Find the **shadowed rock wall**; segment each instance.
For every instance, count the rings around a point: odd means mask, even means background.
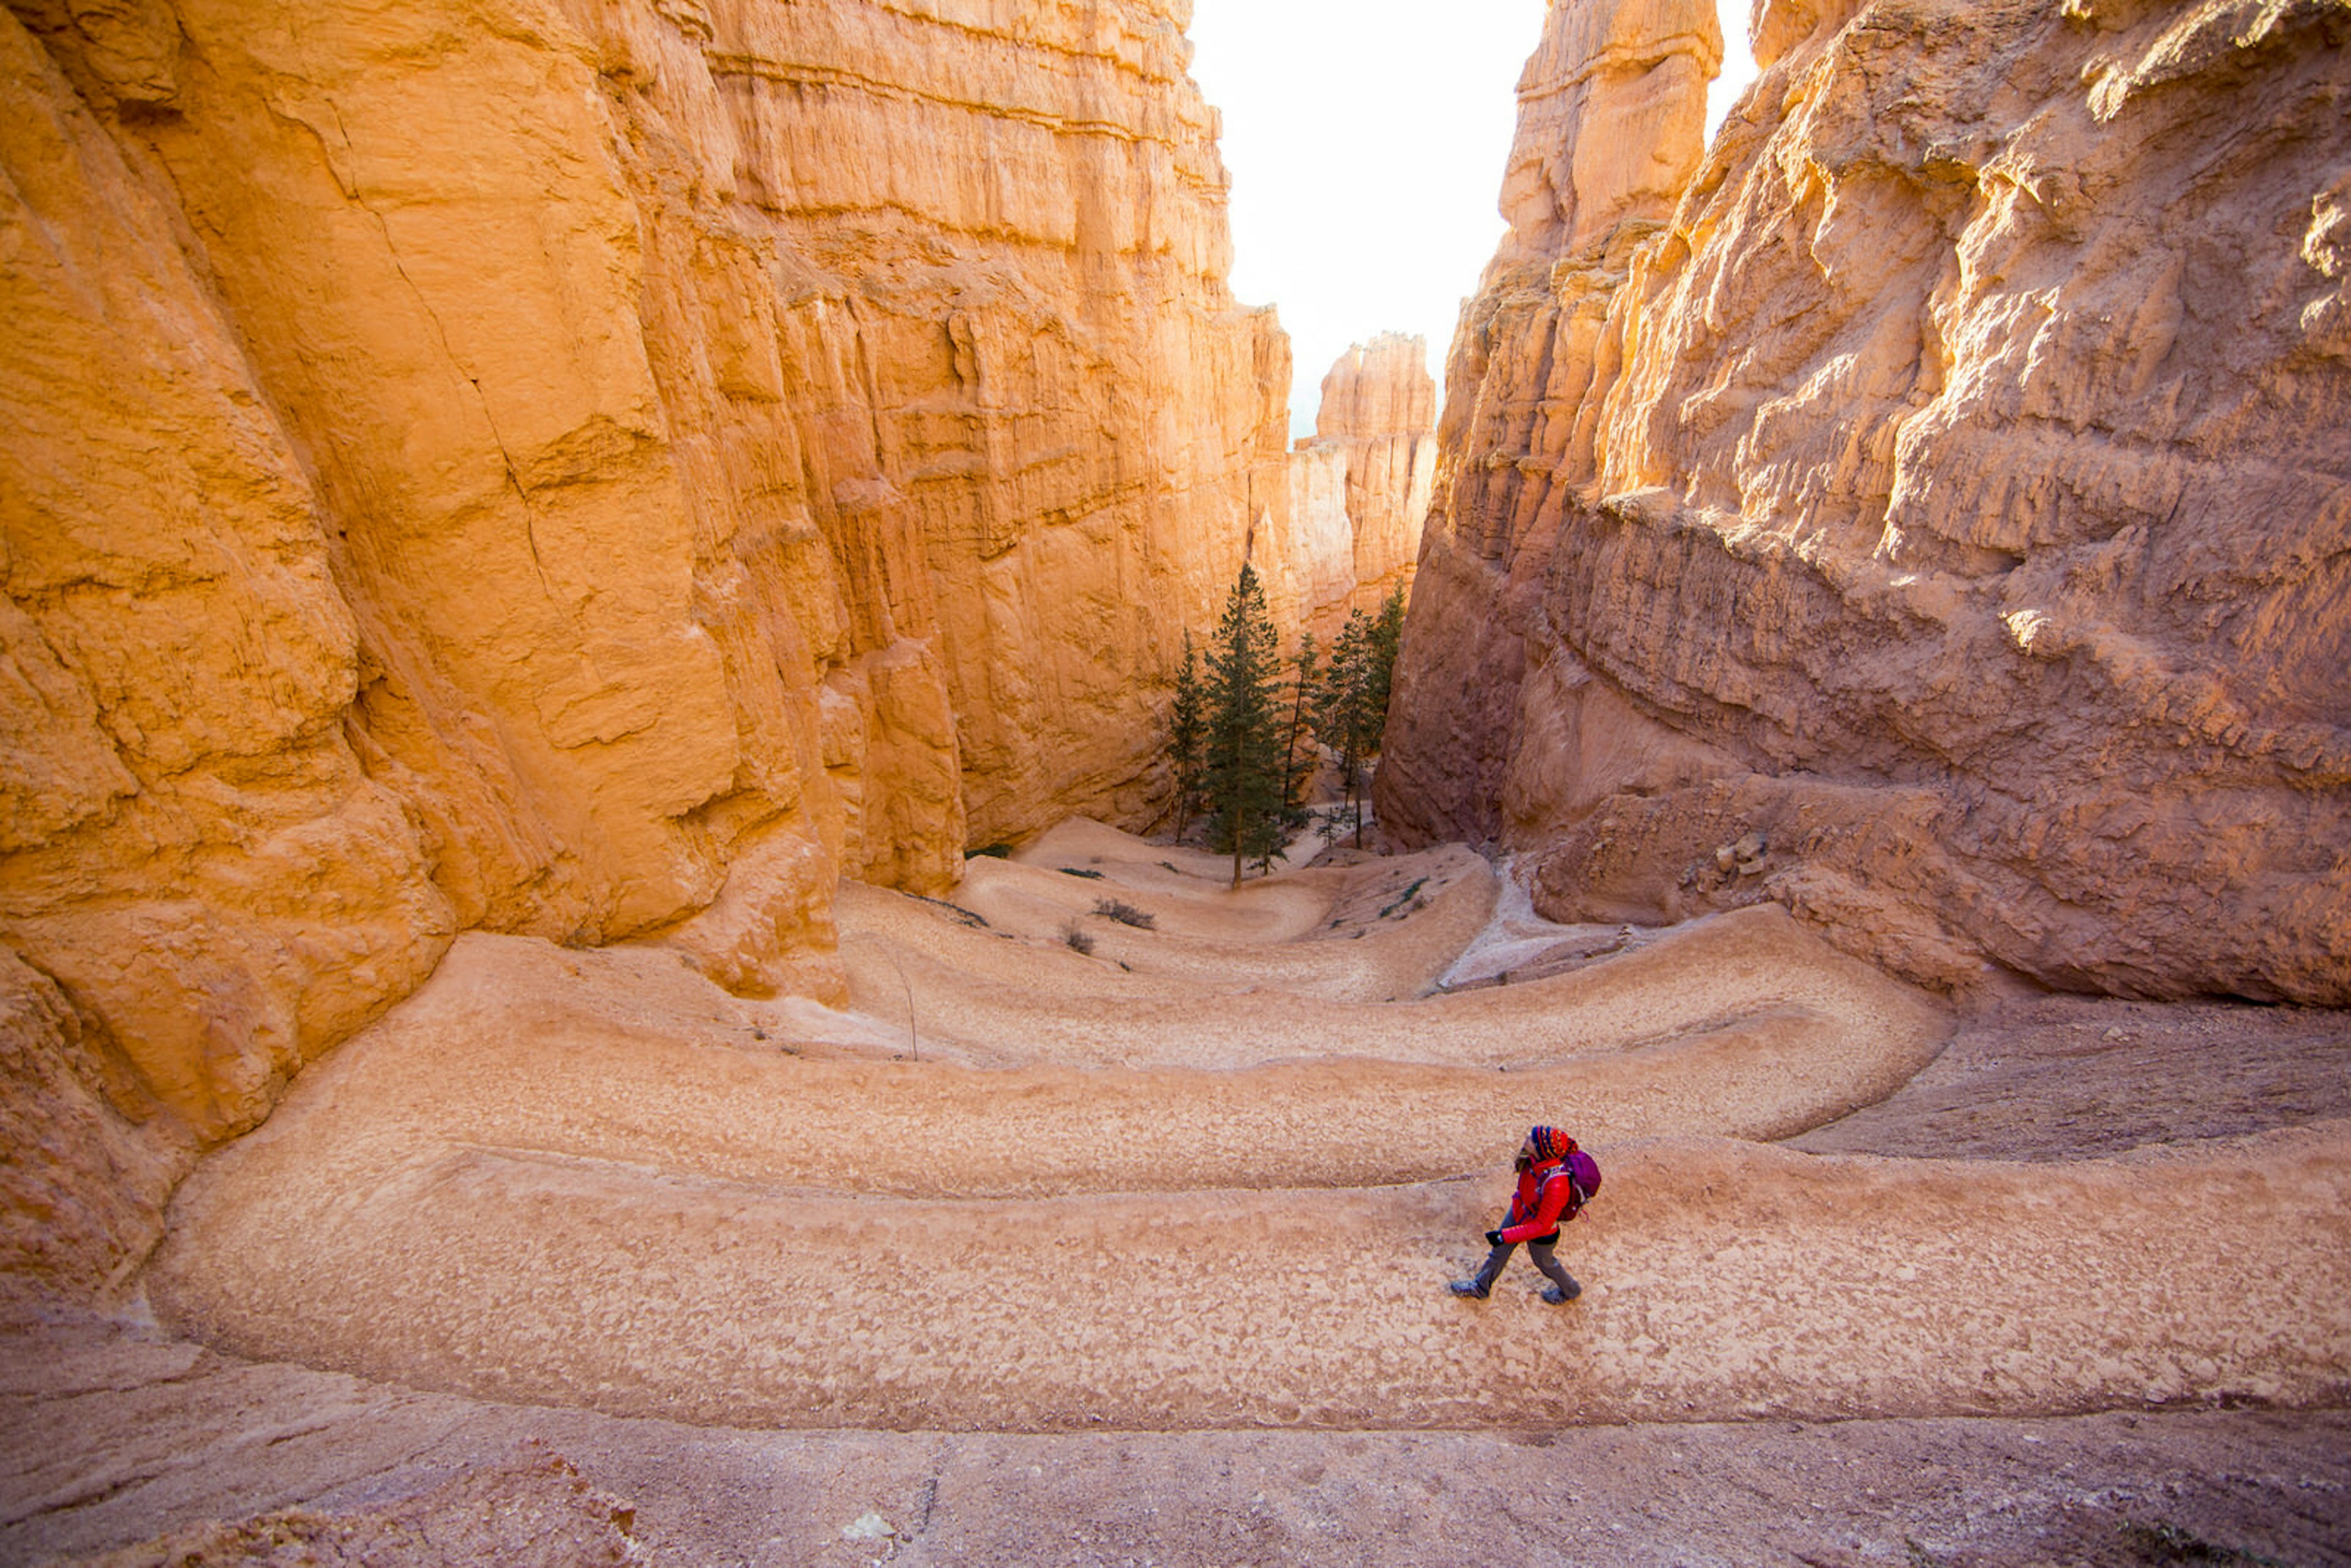
[[[1462,835],[1528,853],[1541,909],[1558,918],[1659,920],[1776,898],[1849,947],[1935,983],[1965,989],[2003,967],[2064,988],[2351,1002],[2351,256],[2350,11],[2332,0],[2199,5],[1769,1],[1755,17],[1761,78],[1701,161],[1698,20],[1657,5],[1557,4],[1529,75],[1503,206],[1514,225],[1455,341],[1439,475],[1377,796],[1383,821],[1407,842]]]
[[[157,1200],[194,1148],[254,1125],[300,1065],[418,984],[458,930],[484,927],[584,944],[660,939],[737,991],[840,994],[830,903],[841,874],[935,892],[952,883],[966,843],[1020,835],[1076,811],[1130,819],[1152,805],[1155,722],[1181,626],[1207,624],[1260,508],[1285,514],[1288,343],[1270,315],[1232,303],[1216,120],[1186,77],[1181,0],[906,4],[897,0],[419,0],[391,6],[267,0],[13,0],[0,14],[0,413],[10,432],[0,452],[0,914],[9,1275],[90,1289],[152,1239]]]

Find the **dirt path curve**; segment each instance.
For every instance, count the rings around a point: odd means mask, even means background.
[[[421,993],[308,1075],[266,1127],[209,1162],[183,1188],[148,1287],[166,1322],[223,1348],[442,1390],[714,1424],[1002,1429],[1481,1426],[1490,1422],[2065,1411],[2200,1393],[2292,1402],[2342,1396],[2351,1371],[2351,1127],[2336,1123],[2176,1157],[2024,1167],[1806,1156],[1761,1145],[1884,1097],[1929,1061],[1949,1027],[1942,1011],[1761,908],[1690,926],[1626,956],[1541,982],[1384,1005],[1302,996],[1267,981],[1318,947],[1351,955],[1343,988],[1424,983],[1473,935],[1480,871],[1457,858],[1297,873],[1234,896],[1155,847],[1089,828],[1047,841],[1047,863],[977,866],[956,910],[871,892],[844,898],[843,929],[906,977],[930,1060],[877,1060],[789,1033],[790,1009],[728,998],[658,950],[572,953],[520,938],[467,937]],[[1500,1202],[1499,1158],[1532,1119],[1566,1121],[1602,1150],[1611,1185],[1566,1251],[1592,1289],[1565,1312],[1537,1304],[1515,1278],[1482,1305],[1444,1292]],[[1167,930],[1120,928],[1131,967],[1077,954],[1059,936],[1103,895],[1148,904]]]
[[[1389,862],[1384,874],[1311,869],[1229,892],[1222,875],[1204,880],[1160,860],[1142,864],[1094,853],[1058,855],[1034,865],[976,859],[950,909],[870,888],[845,888],[837,909],[859,1005],[888,1015],[898,1002],[897,975],[877,960],[876,951],[925,965],[922,999],[935,1017],[968,988],[992,982],[1011,987],[1013,1011],[1036,1002],[1040,941],[1055,997],[1129,999],[1277,988],[1299,998],[1377,1003],[1416,997],[1489,921],[1495,904],[1495,878],[1482,859],[1458,846]],[[1097,912],[1111,903],[1150,923],[1147,931]],[[1081,933],[1089,951],[1080,954],[1066,938]]]

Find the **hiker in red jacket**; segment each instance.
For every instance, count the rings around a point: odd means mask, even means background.
[[[1532,1265],[1551,1281],[1541,1293],[1542,1301],[1556,1305],[1573,1301],[1582,1293],[1577,1281],[1557,1261],[1554,1252],[1562,1222],[1575,1218],[1591,1194],[1579,1190],[1568,1161],[1580,1153],[1574,1140],[1558,1128],[1538,1125],[1531,1128],[1516,1158],[1518,1186],[1503,1227],[1485,1233],[1491,1251],[1473,1278],[1451,1281],[1451,1292],[1465,1298],[1485,1299],[1519,1243],[1526,1244]]]

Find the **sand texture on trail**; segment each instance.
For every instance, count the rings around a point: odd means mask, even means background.
[[[616,1544],[653,1563],[735,1568],[903,1568],[951,1563],[1044,1568],[1461,1568],[1461,1564],[1605,1564],[1607,1568],[1859,1568],[1930,1561],[1983,1568],[2142,1568],[2156,1561],[2351,1566],[2351,1413],[2188,1407],[2066,1417],[1674,1423],[1366,1432],[1307,1429],[918,1433],[726,1428],[470,1399],[217,1354],[144,1330],[68,1322],[0,1333],[0,1562],[51,1563],[143,1542],[122,1564],[287,1563],[300,1547],[356,1542],[373,1552],[317,1551],[319,1565],[488,1562],[501,1568],[578,1568]],[[177,1555],[258,1511],[248,1535],[277,1539],[277,1555]],[[2149,1552],[2159,1540],[2204,1553]]]
[[[1092,876],[982,858],[971,862],[953,908],[914,902],[881,890],[844,885],[837,908],[856,1001],[885,1014],[900,1009],[899,977],[880,958],[918,956],[952,973],[927,979],[922,994],[937,1009],[972,980],[1008,983],[1034,1001],[1039,961],[1050,965],[1050,993],[1084,998],[1194,997],[1205,990],[1237,992],[1269,987],[1314,999],[1375,1002],[1413,998],[1432,985],[1447,962],[1488,925],[1495,905],[1495,877],[1481,859],[1458,845],[1387,862],[1384,875],[1310,869],[1229,892],[1222,873],[1205,880],[1160,863],[1120,863],[1096,853],[1065,860]],[[1113,901],[1148,919],[1144,930],[1097,911]],[[1091,955],[1071,950],[1066,936],[1074,929],[1092,941]],[[1059,955],[1033,951],[1038,938],[1062,949]]]
[[[641,1168],[464,1147],[398,1170],[294,1248],[220,1276],[167,1268],[173,1315],[223,1347],[483,1396],[736,1425],[1029,1428],[1315,1424],[1354,1427],[1738,1416],[2058,1412],[2200,1394],[2288,1402],[2342,1396],[2351,1313],[2351,1172],[2338,1128],[2331,1140],[2282,1134],[2280,1147],[2152,1172],[2127,1164],[1953,1177],[1727,1143],[1649,1145],[1614,1162],[1637,1197],[1574,1235],[1567,1250],[1594,1284],[1571,1316],[1541,1306],[1517,1276],[1483,1305],[1457,1303],[1441,1288],[1494,1203],[1493,1180],[1343,1191],[1219,1191],[1007,1201],[884,1202],[710,1179],[651,1181]],[[191,1244],[234,1257],[200,1230]]]
[[[1493,906],[1490,873],[1471,857],[1428,856],[1408,880],[1382,864],[1345,872],[1308,870],[1228,894],[1218,881],[1169,889],[1127,866],[1105,865],[1102,880],[977,861],[956,904],[987,923],[973,926],[949,909],[870,890],[841,899],[843,942],[857,1001],[878,1017],[904,1019],[909,991],[918,1031],[960,1061],[1048,1061],[1068,1066],[1246,1069],[1272,1060],[1343,1058],[1519,1070],[1718,1030],[1771,1015],[1792,1035],[1807,1022],[1834,1020],[1820,1043],[1845,1051],[1869,1098],[1883,1097],[1925,1063],[1948,1030],[1942,1015],[1916,992],[1804,936],[1776,907],[1736,912],[1589,970],[1399,1005],[1344,1001],[1332,990],[1408,998],[1424,989],[1482,927]],[[1108,897],[1131,902],[1169,926],[1224,936],[1165,936],[1076,914]],[[1334,986],[1286,983],[1287,972],[1342,971]],[[1089,956],[1061,940],[1074,919],[1095,945]],[[1253,935],[1269,929],[1302,934],[1275,942]],[[1353,897],[1349,882],[1370,883],[1374,898]]]
[[[1491,873],[1459,852],[1283,874],[1238,893],[1158,847],[1094,830],[1047,843],[1046,865],[979,861],[951,904],[845,889],[846,946],[883,955],[864,1046],[824,1043],[789,1006],[735,998],[655,950],[569,951],[521,938],[465,937],[424,989],[302,1081],[269,1125],[208,1163],[183,1190],[147,1287],[168,1322],[225,1349],[484,1397],[726,1425],[1007,1429],[1479,1426],[1499,1422],[2075,1411],[2196,1395],[2310,1403],[2351,1389],[2351,1124],[2333,1121],[2184,1153],[2051,1166],[1812,1156],[1764,1145],[1884,1101],[1935,1058],[1951,1022],[1930,1000],[1827,948],[1773,906],[1712,918],[1596,965],[1535,982],[1385,1004],[1302,995],[1267,978],[1332,952],[1355,994],[1427,986],[1495,904]],[[1602,1153],[1609,1184],[1562,1253],[1590,1288],[1570,1310],[1541,1306],[1523,1262],[1483,1304],[1447,1294],[1507,1195],[1506,1154],[1531,1121],[1564,1122]],[[1071,918],[1117,928],[1131,968],[1065,945]],[[1095,898],[1117,898],[1155,916],[1153,931],[1090,917]],[[919,1030],[896,1051],[886,1001],[910,988]]]

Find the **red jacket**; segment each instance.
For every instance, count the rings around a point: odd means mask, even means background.
[[[1499,1234],[1504,1242],[1513,1244],[1550,1239],[1559,1230],[1563,1213],[1569,1218],[1575,1217],[1567,1211],[1573,1199],[1572,1183],[1563,1160],[1546,1160],[1536,1163],[1520,1175],[1509,1214]]]

